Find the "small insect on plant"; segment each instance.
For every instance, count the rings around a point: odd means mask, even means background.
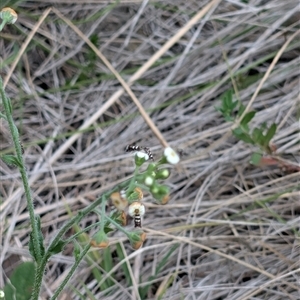
[[[125,146],[125,152],[133,152],[142,151],[146,153],[152,161],[153,159],[154,161],[154,157],[149,147],[144,147],[132,144]]]
[[[140,202],[134,202],[129,206],[128,210],[128,214],[134,219],[135,228],[138,227],[142,228],[141,227],[141,218],[145,213],[145,206]]]

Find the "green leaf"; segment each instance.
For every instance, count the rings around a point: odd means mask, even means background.
[[[115,230],[109,227],[110,226],[105,226],[104,229],[104,231],[106,234],[113,231]]]
[[[236,100],[235,102],[232,102],[231,109],[232,111],[236,108],[238,103],[240,102]]]
[[[244,132],[241,127],[238,127],[233,130],[234,134],[238,136],[239,135],[243,133],[244,133]]]
[[[244,125],[240,125],[240,127],[243,131],[244,133],[249,135],[250,136],[249,132],[250,132],[249,126],[246,124],[242,124]]]
[[[241,125],[244,126],[246,125],[252,120],[256,113],[256,111],[251,111],[247,113],[246,113],[242,120],[241,121]]]
[[[253,153],[250,160],[250,163],[254,165],[258,166],[260,165],[261,157],[262,159],[262,154],[258,153]]]
[[[45,250],[43,242],[44,242],[43,234],[42,233],[41,228],[40,217],[37,215],[35,215],[35,219],[38,231],[38,240],[36,241],[35,242],[34,237],[32,232],[30,233],[29,246],[29,251],[32,256],[36,262],[39,262],[39,258],[35,250],[34,244],[35,245],[36,243],[38,248],[39,246],[41,256],[43,256],[45,254]]]
[[[78,260],[80,256],[81,251],[79,246],[77,242],[75,240],[73,244],[74,245],[74,249],[73,252],[75,259],[75,261],[79,261]]]
[[[40,217],[39,215],[35,215],[35,220],[37,225],[38,235],[38,239],[40,250],[41,255],[42,257],[45,253],[44,242],[44,238],[42,232]]]
[[[61,252],[62,252],[62,251],[65,246],[66,242],[62,240],[59,240],[54,246],[49,249],[49,251],[52,255],[57,254]]]
[[[230,116],[223,116],[225,120],[225,121],[229,122],[233,122],[234,120],[234,118]]]
[[[229,90],[225,92],[222,97],[223,108],[226,110],[230,109],[232,105],[232,90]]]
[[[7,99],[9,111],[9,112],[11,115],[13,111],[11,101],[9,97],[6,97]]]
[[[232,121],[234,120],[231,116],[232,113],[236,107],[238,103],[238,101],[233,102],[232,100],[233,98],[233,94],[232,90],[227,90],[221,97],[221,101],[222,105],[218,107],[218,106],[214,108],[222,114],[226,121]]]
[[[214,106],[215,110],[218,111],[223,115],[225,113],[224,109],[220,106]]]
[[[252,134],[252,138],[255,143],[259,145],[263,145],[264,143],[264,137],[262,129],[258,128],[254,128]]]
[[[263,145],[268,146],[269,146],[270,141],[274,136],[276,132],[277,128],[277,125],[274,123],[273,123],[268,130],[265,136],[265,144]]]
[[[34,244],[33,239],[32,232],[30,232],[29,239],[29,252],[36,262],[37,260],[38,262],[38,256],[37,258],[36,252],[34,248]]]
[[[31,296],[34,282],[35,274],[35,267],[34,263],[30,262],[24,262],[16,268],[13,272],[10,277],[10,282],[5,285],[4,290],[6,300],[11,300],[15,299],[20,300],[29,300]]]
[[[5,155],[1,156],[1,159],[6,163],[10,165],[13,165],[17,167],[21,168],[22,166],[19,160],[18,159],[15,155]]]
[[[114,266],[113,261],[111,250],[112,249],[108,247],[108,248],[103,249],[103,260],[101,264],[101,266],[105,271],[107,273],[111,271],[113,267]],[[114,278],[115,276],[115,274],[113,272],[110,276],[110,277],[107,278],[106,283],[108,286],[109,287],[114,285],[114,283],[111,278]]]
[[[267,126],[266,122],[264,122],[262,123],[260,128],[263,133],[267,128]]]
[[[132,279],[130,273],[130,272],[126,263],[125,262],[121,264],[121,268],[123,269],[124,276],[126,280],[127,284],[126,286],[131,286],[132,284]],[[118,258],[118,261],[126,261],[126,258],[127,254],[123,252],[124,247],[122,247],[120,243],[117,243],[116,246],[116,250]],[[145,298],[140,298],[143,299]]]
[[[234,136],[238,138],[238,139],[250,144],[254,144],[254,142],[250,136],[246,133],[245,133],[240,129],[242,128],[237,128],[232,131]]]
[[[240,117],[242,115],[246,108],[241,102],[240,104],[237,115]]]
[[[0,118],[2,118],[6,120],[7,120],[6,115],[5,115],[0,112]]]

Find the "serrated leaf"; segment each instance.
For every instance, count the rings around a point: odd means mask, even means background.
[[[16,156],[14,155],[7,155],[9,154],[1,156],[1,159],[6,163],[10,165],[13,165],[20,168],[21,166],[22,168],[22,166],[20,162]]]
[[[256,111],[251,111],[247,113],[246,113],[242,120],[241,121],[241,125],[244,126],[246,125],[252,120],[256,113]]]
[[[250,160],[250,163],[254,165],[259,166],[261,161],[262,155],[259,153],[253,153]]]
[[[269,146],[269,144],[271,140],[274,136],[276,132],[277,128],[277,125],[274,123],[273,123],[268,130],[265,136],[265,146]]]
[[[31,296],[34,282],[35,274],[35,267],[34,263],[30,262],[24,262],[16,268],[13,272],[10,277],[10,281],[4,286],[5,299],[10,300],[10,299],[25,300],[29,300]]]
[[[232,131],[234,136],[238,138],[238,139],[250,144],[254,144],[254,142],[251,137],[247,134],[243,132],[242,132],[240,128],[237,128]]]

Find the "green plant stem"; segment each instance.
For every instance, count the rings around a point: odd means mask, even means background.
[[[105,218],[111,223],[119,230],[126,234],[128,237],[128,233],[127,230],[126,230],[119,224],[111,218],[110,217],[106,215]]]
[[[136,178],[139,174],[139,171],[140,167],[136,166],[135,170],[134,171],[133,177],[130,180],[130,181],[127,191],[126,190],[127,196],[134,190],[135,186]]]
[[[104,232],[105,222],[105,212],[106,202],[104,198],[103,197],[102,195],[101,213],[101,220],[100,231],[103,232]]]
[[[25,166],[22,154],[21,146],[19,140],[19,135],[18,130],[13,120],[12,113],[12,109],[10,99],[6,95],[3,86],[2,78],[0,76],[0,90],[2,101],[4,107],[7,123],[8,121],[10,131],[16,152],[16,155],[19,162],[19,170],[21,175],[22,181],[24,187],[25,195],[27,203],[27,208],[29,212],[30,219],[30,223],[32,228],[32,238],[33,246],[35,254],[35,258],[38,265],[41,260],[42,256],[41,255],[41,249],[39,239],[39,230],[38,225],[35,219],[35,217],[33,201],[29,184]]]
[[[51,300],[53,300],[57,299],[57,298],[60,293],[64,288],[70,279],[71,278],[78,267],[80,263],[90,248],[91,247],[89,244],[85,246],[85,247],[78,258],[73,265],[71,269],[63,281],[60,285],[58,289],[56,290],[54,294],[51,298]]]
[[[51,256],[51,249],[60,241],[62,237],[68,230],[72,228],[73,225],[79,222],[84,217],[89,213],[95,209],[102,201],[105,203],[107,199],[108,199],[112,192],[119,190],[127,186],[130,181],[130,179],[119,185],[108,192],[104,194],[91,204],[81,211],[75,216],[70,219],[59,231],[53,240],[49,245],[46,252],[36,270],[35,279],[31,300],[38,300],[39,294],[41,287],[43,275],[44,274],[47,262]]]
[[[39,298],[40,291],[43,277],[47,262],[48,262],[49,256],[46,259],[46,255],[45,255],[42,260],[41,263],[38,264],[35,271],[35,278],[34,282],[33,291],[30,300],[38,300]]]
[[[38,300],[38,298],[41,287],[43,275],[44,274],[47,262],[51,256],[51,249],[60,241],[62,236],[75,224],[79,222],[80,222],[80,220],[97,206],[101,203],[100,202],[107,199],[107,194],[110,195],[111,192],[110,192],[105,194],[90,205],[81,211],[75,216],[69,220],[66,224],[64,224],[48,247],[44,256],[42,259],[41,263],[38,267],[36,271],[32,297],[31,296],[31,300]]]

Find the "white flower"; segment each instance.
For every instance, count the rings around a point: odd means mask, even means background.
[[[148,154],[141,151],[137,151],[139,152],[136,152],[137,157],[140,158],[144,158],[146,162],[149,158],[149,155]]]
[[[132,217],[139,216],[143,216],[145,213],[145,206],[140,202],[134,202],[131,204],[130,205],[128,209],[128,214]]]
[[[171,147],[166,147],[164,151],[164,155],[169,163],[172,164],[176,164],[180,161],[180,157],[179,156]]]

